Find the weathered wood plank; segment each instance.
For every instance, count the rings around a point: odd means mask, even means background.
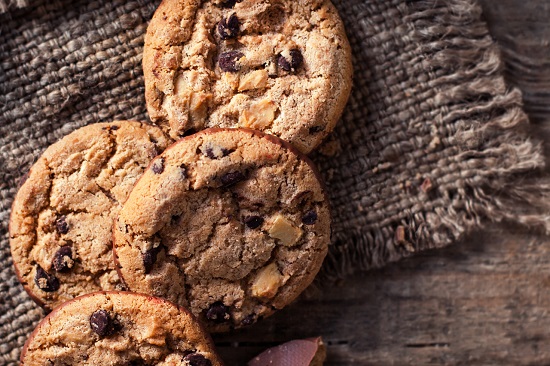
[[[545,120],[550,117],[550,24],[548,20],[550,15],[550,2],[543,0],[501,0],[497,1],[491,0],[479,0],[482,6],[492,34],[501,46],[506,66],[506,77],[510,83],[519,87],[524,92],[525,108],[533,121]]]
[[[311,290],[295,304],[253,327],[215,338],[228,365],[244,365],[247,360],[267,347],[292,339],[321,335],[328,343],[328,365],[491,365],[550,365],[550,241],[547,237],[515,227],[496,226],[492,231],[472,235],[465,242],[447,249],[422,254],[380,270],[350,278],[336,287]],[[550,2],[544,0],[480,0],[493,35],[502,47],[508,81],[523,90],[526,109],[534,123],[535,134],[543,139],[550,139],[550,127],[545,124],[550,117]]]
[[[299,302],[249,329],[216,337],[221,350],[229,364],[243,364],[244,360],[268,346],[294,338],[308,337],[320,334],[329,342],[329,365],[367,364],[372,365],[407,364],[495,364],[522,365],[550,363],[550,349],[546,346],[550,341],[550,242],[524,232],[504,232],[502,228],[483,234],[479,234],[462,244],[441,251],[424,254],[378,271],[354,277],[335,288],[310,291],[308,298],[303,298]]]

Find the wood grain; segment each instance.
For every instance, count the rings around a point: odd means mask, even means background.
[[[534,123],[543,122],[550,117],[550,24],[549,20],[550,10],[550,2],[546,0],[479,0],[483,8],[484,14],[490,28],[491,33],[501,46],[503,57],[506,64],[505,75],[510,83],[519,87],[524,92],[525,108]]]
[[[426,253],[387,267],[382,270],[355,276],[335,287],[309,290],[307,296],[272,317],[248,329],[215,337],[220,351],[228,365],[244,365],[248,359],[270,346],[293,339],[322,335],[328,345],[328,365],[550,365],[550,241],[547,237],[515,227],[496,226],[486,232],[473,234],[464,242],[443,250]],[[525,107],[533,123],[533,133],[543,140],[550,139],[550,128],[547,123],[550,118],[550,2],[546,0],[480,0],[492,34],[501,46],[506,66],[505,75],[510,84],[519,87],[524,93]]]

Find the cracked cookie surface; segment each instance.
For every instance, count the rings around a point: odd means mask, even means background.
[[[136,185],[122,209],[114,226],[114,251],[121,277],[131,290],[165,298],[190,309],[212,331],[224,331],[253,323],[290,303],[309,285],[318,271],[326,254],[330,240],[330,217],[328,203],[315,169],[306,157],[280,139],[253,130],[209,129],[180,140],[155,159]]]
[[[110,123],[99,123],[80,128],[49,147],[32,167],[15,198],[10,219],[10,245],[16,271],[21,282],[33,299],[46,308],[51,309],[65,301],[89,292],[120,289],[121,284],[112,261],[112,223],[135,183],[142,174],[152,159],[169,145],[170,141],[158,127],[137,122],[119,121]]]
[[[352,72],[350,47],[341,21],[336,10],[329,0],[248,0],[236,1],[164,0],[154,14],[146,35],[143,62],[148,112],[153,120],[176,140],[187,133],[210,127],[245,127],[263,131],[288,141],[301,151],[307,153],[314,149],[333,129],[342,112],[350,93]]]
[[[98,292],[79,297],[65,303],[53,311],[39,324],[26,343],[21,356],[21,366],[90,365],[146,365],[169,366],[218,366],[222,364],[215,352],[212,342],[200,324],[188,311],[165,300],[144,295],[126,292]]]

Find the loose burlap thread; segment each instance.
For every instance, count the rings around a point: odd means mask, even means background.
[[[341,121],[334,134],[314,157],[326,181],[333,211],[333,243],[321,274],[324,279],[334,280],[358,270],[366,270],[429,248],[442,247],[458,240],[471,230],[482,227],[491,220],[511,220],[529,224],[544,224],[544,218],[519,208],[536,203],[539,197],[518,183],[526,173],[534,172],[544,165],[541,148],[526,136],[527,118],[522,110],[520,91],[507,87],[500,72],[502,66],[498,49],[481,18],[481,9],[471,0],[344,0],[334,1],[344,21],[353,51],[354,89]],[[0,18],[0,231],[0,365],[15,365],[23,343],[43,313],[30,300],[15,277],[9,252],[8,225],[10,207],[19,180],[46,147],[77,128],[87,124],[118,119],[147,120],[141,64],[143,34],[159,1],[138,0],[54,1],[34,0],[25,8],[15,9],[28,1],[0,1]]]

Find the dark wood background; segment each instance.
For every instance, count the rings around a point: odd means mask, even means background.
[[[306,297],[272,317],[248,329],[215,338],[220,352],[229,365],[244,365],[248,359],[268,347],[293,339],[322,335],[328,346],[328,365],[550,365],[550,238],[521,228],[495,226],[484,233],[473,233],[463,242],[446,249],[426,253],[376,271],[355,276],[328,290],[310,290]],[[550,142],[550,39],[550,0],[480,0],[493,35],[501,46],[506,64],[506,77],[511,84],[519,87],[524,92],[525,107],[532,121],[534,135]],[[550,158],[550,148],[546,146],[547,154]]]

